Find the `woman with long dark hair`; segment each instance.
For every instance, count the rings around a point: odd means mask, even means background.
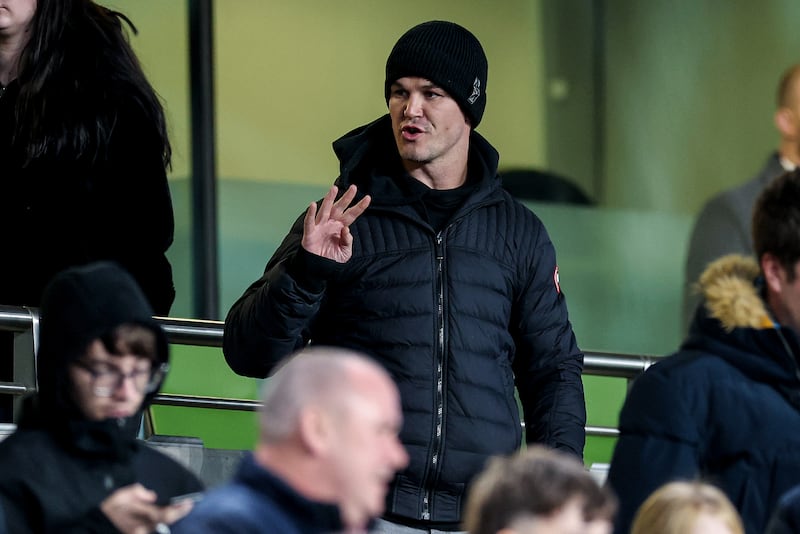
[[[88,0],[0,0],[0,252],[0,304],[38,307],[45,284],[63,268],[99,260],[115,260],[134,276],[157,315],[167,315],[175,296],[171,268],[165,254],[173,239],[174,219],[166,174],[171,154],[163,110],[158,97],[147,80],[130,45],[122,23],[136,30],[126,17]],[[5,349],[0,348],[0,379],[7,379],[2,372]]]

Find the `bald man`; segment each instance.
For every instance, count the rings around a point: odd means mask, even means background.
[[[762,170],[751,180],[739,186],[722,192],[707,202],[698,216],[691,235],[685,270],[683,322],[684,327],[690,324],[700,299],[694,288],[700,275],[711,261],[730,253],[753,255],[753,248],[751,232],[751,218],[755,199],[768,183],[785,172],[794,170],[800,162],[800,63],[788,68],[781,77],[777,91],[777,108],[774,115],[774,123],[780,135],[778,150],[770,156]]]
[[[408,465],[408,455],[397,437],[403,421],[398,390],[385,370],[371,360],[354,352],[326,347],[304,349],[284,363],[266,385],[260,419],[260,436],[255,450],[244,459],[232,481],[213,491],[196,505],[192,513],[172,528],[172,533],[261,533],[304,534],[330,532],[363,532],[372,519],[383,512],[388,485],[396,471]]]

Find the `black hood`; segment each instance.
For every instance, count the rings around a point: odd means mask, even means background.
[[[109,262],[100,262],[65,270],[56,276],[45,289],[40,310],[40,338],[37,361],[39,407],[49,420],[65,419],[80,419],[80,413],[71,398],[68,367],[74,361],[83,355],[90,342],[104,336],[122,324],[137,324],[152,330],[157,339],[157,353],[155,365],[168,362],[168,346],[165,334],[160,326],[152,317],[152,309],[132,276],[117,264]],[[145,397],[143,406],[147,406],[158,389]]]

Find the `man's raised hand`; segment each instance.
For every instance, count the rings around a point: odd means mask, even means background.
[[[304,219],[304,230],[301,244],[306,251],[341,263],[347,262],[352,255],[352,248],[353,238],[348,227],[369,207],[371,199],[369,194],[355,204],[350,205],[355,197],[357,190],[356,185],[351,185],[339,199],[335,201],[338,189],[334,184],[324,197],[318,210],[316,202],[310,204]]]

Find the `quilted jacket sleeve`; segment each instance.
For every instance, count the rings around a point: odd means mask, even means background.
[[[518,300],[514,331],[516,350],[514,365],[515,376],[526,425],[526,442],[540,443],[569,452],[582,458],[585,439],[586,412],[582,382],[583,355],[578,347],[569,321],[565,297],[559,288],[555,250],[544,227],[539,223],[533,247],[532,265],[526,269],[521,295]]]
[[[309,342],[311,322],[318,312],[323,299],[328,278],[340,270],[341,264],[307,253],[300,245],[303,228],[303,215],[301,215],[267,265],[264,275],[250,286],[231,308],[226,319],[223,340],[223,351],[227,362],[233,371],[241,375],[262,378],[268,376],[282,359]]]

